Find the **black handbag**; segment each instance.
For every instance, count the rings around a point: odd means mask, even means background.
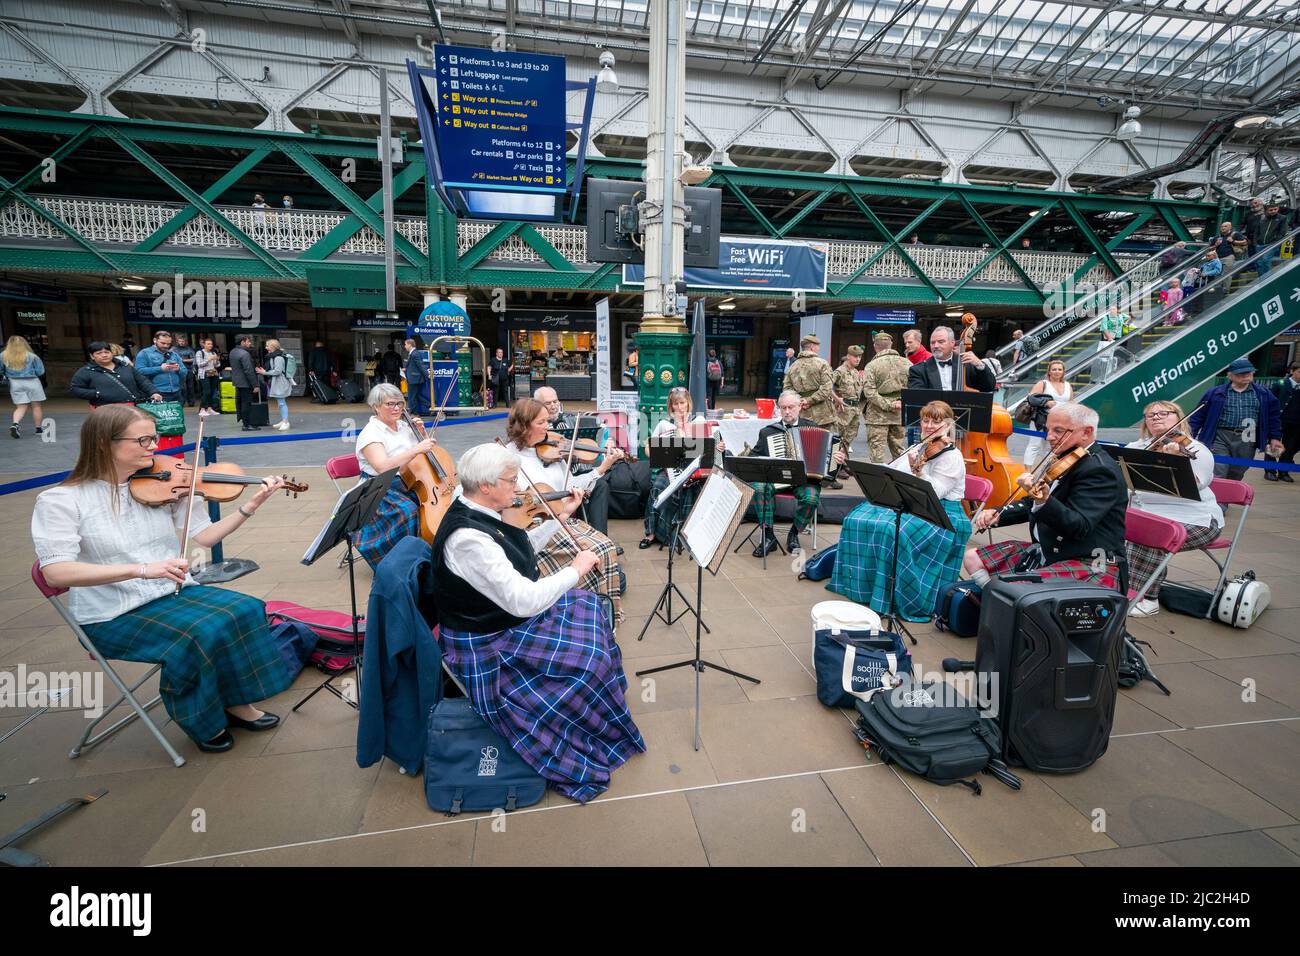
[[[1165,582],[1161,587],[1158,597],[1158,603],[1163,608],[1181,614],[1203,619],[1208,618],[1216,601],[1216,593],[1212,591],[1198,586]]]

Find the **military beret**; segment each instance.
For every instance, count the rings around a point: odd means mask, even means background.
[[[809,334],[802,336],[800,340],[801,343],[811,343],[820,346],[820,340],[816,334],[810,333]]]
[[[847,348],[847,353],[851,355],[860,355],[864,354],[864,347],[857,345],[852,345]]]

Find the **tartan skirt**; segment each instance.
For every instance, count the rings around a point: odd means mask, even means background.
[[[263,701],[288,688],[294,679],[270,635],[263,601],[250,596],[211,586],[186,586],[179,595],[167,595],[109,621],[82,626],[101,654],[110,659],[162,664],[159,692],[168,715],[195,741],[209,741],[227,727],[226,707]]]
[[[584,804],[608,789],[612,771],[646,746],[625,704],[626,681],[619,648],[607,625],[601,599],[590,592],[575,588],[566,593],[550,609],[519,625],[490,635],[440,628],[439,638],[447,665],[467,689],[473,709],[511,744],[512,748],[559,793]]]
[[[899,530],[897,581],[895,590],[897,614],[909,621],[928,621],[933,615],[940,588],[959,579],[964,551],[971,532],[971,524],[958,501],[943,500],[942,505],[955,529],[949,532],[910,514],[903,514]],[[865,502],[847,516],[842,524],[838,550],[829,589],[879,611],[890,607],[889,579],[894,546],[894,513],[887,509]]]
[[[1034,569],[1032,573],[1039,575],[1044,580],[1068,578],[1110,589],[1117,589],[1119,580],[1118,564],[1112,562],[1105,565],[1104,569],[1094,568],[1093,563],[1082,559],[1067,559]],[[1012,572],[1021,558],[1032,545],[1028,542],[1006,541],[985,546],[978,549],[977,553],[985,569],[991,574]]]
[[[393,547],[406,536],[420,536],[418,504],[417,500],[405,487],[399,477],[395,477],[389,489],[381,500],[373,521],[356,532],[353,538],[353,545],[373,570]]]
[[[585,550],[590,550],[600,559],[600,563],[578,581],[578,587],[608,597],[612,603],[615,623],[621,623],[624,618],[621,605],[622,587],[616,546],[612,540],[579,519],[574,520],[567,526],[583,544]],[[558,530],[545,548],[537,552],[537,566],[541,577],[547,577],[569,566],[578,551],[567,534]]]

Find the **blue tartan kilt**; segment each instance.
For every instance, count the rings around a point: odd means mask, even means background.
[[[374,570],[383,558],[399,541],[408,536],[420,536],[418,501],[405,487],[399,477],[395,477],[389,489],[381,500],[373,521],[357,531],[353,538],[354,547]]]
[[[86,633],[105,658],[150,663],[161,662],[160,691],[165,710],[192,740],[209,741],[227,727],[226,707],[263,701],[288,688],[294,679],[271,637],[263,601],[244,594],[210,586],[186,586],[179,595],[167,595],[109,621],[82,626]]]
[[[607,621],[601,598],[592,592],[573,588],[549,609],[522,624],[491,635],[440,628],[439,638],[447,665],[466,688],[475,711],[510,742],[512,748],[558,792],[583,803],[608,790],[612,771],[646,746],[625,702],[627,683],[619,649]]]
[[[898,578],[895,591],[898,614],[909,621],[928,621],[933,614],[939,589],[960,579],[962,559],[971,531],[971,524],[958,501],[944,500],[942,504],[955,531],[949,532],[912,515],[903,515],[899,531]],[[868,503],[860,506],[847,516],[842,525],[838,552],[829,589],[883,613],[890,605],[888,582],[894,545],[894,516],[892,511]]]

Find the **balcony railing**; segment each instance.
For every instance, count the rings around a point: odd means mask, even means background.
[[[130,248],[138,245],[186,208],[185,204],[32,195],[32,199],[92,244]],[[344,212],[268,209],[217,205],[216,209],[268,251],[281,254],[302,254],[346,219]],[[931,281],[951,285],[963,280],[989,252],[975,247],[911,245],[906,250]],[[69,241],[65,235],[25,204],[13,200],[0,211],[0,241],[29,241],[58,244]],[[1082,254],[1015,250],[1011,255],[1040,288],[1068,280],[1089,258]],[[243,250],[242,243],[201,212],[165,240],[162,247],[177,250]],[[828,273],[832,278],[852,276],[883,247],[881,243],[857,241],[828,241]],[[534,226],[561,254],[581,269],[598,267],[586,260],[586,232],[583,226],[552,224]],[[483,262],[513,268],[549,268],[541,256],[516,234],[500,245]],[[874,262],[855,282],[920,283],[915,274],[896,252],[889,252]],[[340,247],[337,257],[366,259],[384,255],[382,236],[365,226]],[[972,283],[1021,288],[1021,278],[1002,256],[984,266]],[[457,255],[465,255],[495,227],[492,222],[460,221],[457,232]],[[396,230],[424,253],[428,251],[427,223],[423,217],[397,217]],[[1076,282],[1102,283],[1114,277],[1104,265],[1097,264]],[[1114,256],[1125,269],[1139,264],[1144,256],[1123,254]]]

